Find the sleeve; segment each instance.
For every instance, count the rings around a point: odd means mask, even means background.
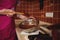
[[[0,3],[0,9],[9,9],[14,7],[16,2],[16,0],[1,0]]]

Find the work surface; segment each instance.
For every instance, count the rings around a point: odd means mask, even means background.
[[[16,31],[18,39],[19,40],[29,40],[28,37],[29,33],[24,33],[23,30],[18,27],[18,26],[21,21],[22,20],[15,20],[16,26]],[[35,32],[35,34],[39,34],[37,33],[39,32],[43,34],[46,34],[42,31],[41,30],[41,29],[45,31],[46,31],[47,34],[51,35],[51,30],[47,29],[46,26],[53,25],[51,23],[47,23],[42,21],[39,21],[40,26],[39,24],[39,26],[40,28],[38,32]],[[34,33],[30,33],[31,36],[33,34],[34,36]]]

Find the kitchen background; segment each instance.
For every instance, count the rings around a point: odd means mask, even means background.
[[[42,21],[51,23],[56,24],[56,23],[60,23],[60,0],[21,0],[17,1],[20,3],[17,4],[16,11],[26,13],[24,14],[28,13],[28,14],[33,16],[37,18]],[[42,2],[41,3],[41,1],[42,1]]]

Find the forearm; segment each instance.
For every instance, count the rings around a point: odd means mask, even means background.
[[[3,14],[1,15],[13,16],[15,13],[16,12],[10,9],[3,9],[1,10],[0,11],[0,15]]]

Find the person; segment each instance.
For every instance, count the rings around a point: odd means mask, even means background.
[[[15,14],[14,8],[16,3],[16,0],[0,0],[0,40],[18,40],[16,35],[15,26],[13,15]],[[24,20],[24,18],[27,18],[24,16],[22,14],[20,18]]]

